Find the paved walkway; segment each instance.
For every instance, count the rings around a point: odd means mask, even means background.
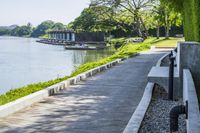
[[[52,132],[59,133],[57,132],[72,133],[121,133],[127,124],[142,97],[144,89],[146,85],[147,81],[147,75],[150,69],[157,61],[163,54],[159,53],[145,53],[133,58],[128,59],[122,64],[116,66],[111,69],[96,75],[95,77],[90,78],[87,80],[71,87],[67,90],[58,94],[45,99],[39,103],[36,104],[28,108],[10,116],[5,119],[0,120],[0,132],[5,132],[9,133],[12,132],[16,133],[29,132]]]

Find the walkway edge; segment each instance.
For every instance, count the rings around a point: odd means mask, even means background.
[[[125,59],[118,59],[103,65],[97,67],[80,74],[74,77],[70,78],[66,80],[51,86],[45,89],[34,93],[21,98],[16,100],[16,101],[11,102],[4,105],[0,106],[0,118],[3,118],[17,112],[34,104],[44,99],[61,91],[61,90],[68,89],[70,85],[72,85],[76,84],[81,81],[84,80],[89,77],[96,75],[96,74],[101,72],[118,64],[127,59],[128,58],[123,58]]]
[[[132,116],[124,130],[123,133],[138,133],[139,130],[141,126],[143,120],[150,104],[152,97],[154,86],[156,84],[149,82],[148,83],[144,91],[143,97],[142,98],[140,102]],[[168,56],[170,52],[168,52],[164,55],[157,61],[156,66],[161,66],[163,60]]]
[[[124,130],[123,133],[138,133],[139,130],[142,122],[146,113],[147,110],[151,101],[153,89],[154,87],[154,83],[148,83],[146,87],[142,98],[140,102],[132,116],[128,123],[128,124]]]

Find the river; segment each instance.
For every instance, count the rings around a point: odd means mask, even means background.
[[[8,37],[0,37],[0,95],[12,89],[24,86],[28,84],[46,81],[60,77],[63,77],[71,74],[75,69],[77,67],[85,63],[95,61],[113,54],[114,50],[112,49],[103,50],[87,51],[66,50],[61,46],[56,46],[38,43],[37,44],[36,39],[30,38]]]

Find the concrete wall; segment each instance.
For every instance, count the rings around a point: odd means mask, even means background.
[[[194,84],[190,71],[188,69],[184,69],[183,72],[183,101],[185,104],[186,106],[186,100],[188,103],[188,111],[187,128],[187,133],[199,133],[200,131],[200,115],[198,103],[196,92]]]
[[[178,45],[178,52],[180,52],[180,67],[179,65],[180,71],[180,76],[181,84],[182,85],[183,77],[183,69],[189,69],[191,71],[194,81],[197,93],[199,98],[200,98],[200,43],[194,42],[180,42]],[[181,85],[180,93],[181,94],[182,94],[182,90],[183,86],[182,87]]]

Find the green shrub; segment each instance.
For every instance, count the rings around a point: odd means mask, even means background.
[[[117,49],[119,48],[124,44],[126,44],[127,40],[128,39],[122,38],[114,38],[116,39],[112,39],[107,42],[112,45]]]

